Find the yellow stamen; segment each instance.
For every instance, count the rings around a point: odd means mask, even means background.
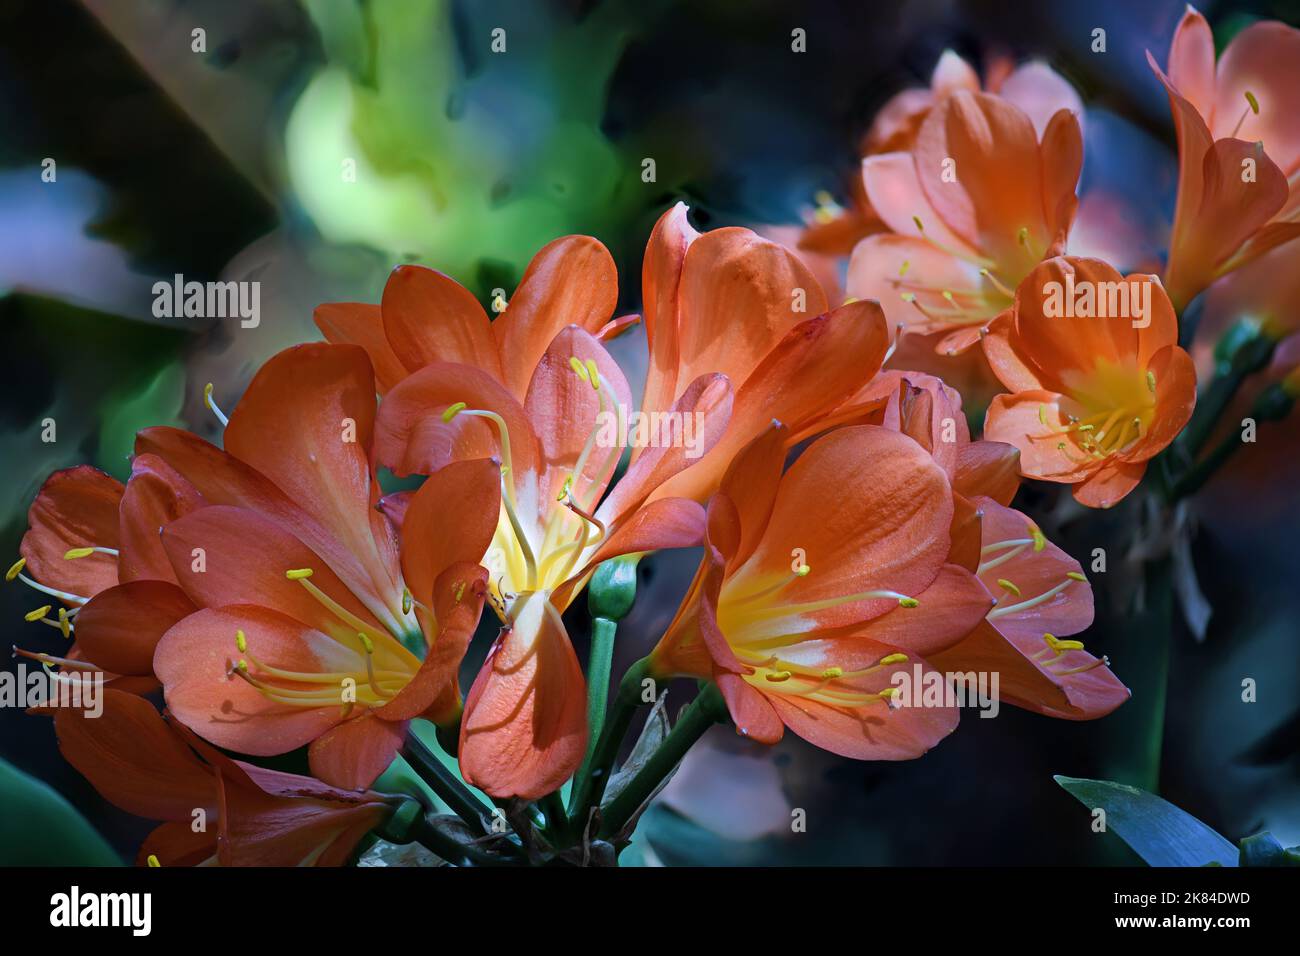
[[[1079,572],[1073,572],[1067,572],[1067,577],[1075,581],[1086,582],[1087,580],[1086,576]]]
[[[31,611],[24,615],[24,620],[29,623],[44,619],[51,609],[51,605],[45,605]]]
[[[449,423],[453,418],[467,407],[466,402],[456,402],[446,408],[441,416],[443,423]]]
[[[589,380],[595,390],[599,391],[600,387],[600,375],[596,364],[593,359],[588,359],[585,364],[589,375]]]
[[[581,380],[590,384],[591,378],[587,369],[579,359],[575,356],[571,356],[569,360],[570,367]]]
[[[66,608],[60,607],[58,611],[58,625],[65,639],[69,639],[71,636],[72,627],[69,620],[68,612]]]
[[[95,553],[95,548],[91,547],[71,548],[64,555],[64,560],[74,560],[90,556],[91,554]]]
[[[147,866],[150,868],[160,868],[161,866],[160,862],[157,856],[153,854],[149,854],[147,857]]]
[[[236,646],[239,652],[242,654],[247,652],[247,642],[245,632],[241,629],[237,629],[236,634]]]
[[[879,663],[884,665],[888,665],[905,662],[909,659],[908,655],[903,653],[895,653],[882,658]]]
[[[285,572],[286,579],[293,581],[298,581],[311,578],[315,571],[310,568],[304,568],[302,569],[292,569]]]
[[[765,675],[765,679],[774,683],[778,683],[788,681],[792,675],[790,671],[779,671],[777,672],[769,672]]]
[[[228,418],[216,403],[213,394],[214,388],[213,384],[209,382],[204,386],[204,401],[205,405],[214,415],[219,421],[223,427],[228,425]]]
[[[822,673],[822,677],[825,679],[837,679],[843,675],[843,669],[837,666],[826,668]]]
[[[26,563],[26,558],[20,557],[17,561],[12,564],[6,573],[5,578],[7,582],[13,581],[25,567]]]
[[[401,607],[403,615],[410,614],[413,606],[413,597],[409,589],[404,587],[402,594],[402,602]]]
[[[999,586],[1018,597],[1021,597],[1021,590],[1014,583],[1007,579],[999,578],[997,582]]]

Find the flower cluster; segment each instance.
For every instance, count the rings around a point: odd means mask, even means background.
[[[107,680],[102,716],[50,708],[63,754],[111,802],[162,823],[140,853],[151,864],[346,863],[366,833],[423,842],[449,861],[589,859],[599,840],[618,848],[681,751],[717,719],[763,745],[791,732],[835,754],[874,761],[918,758],[957,727],[961,700],[918,701],[910,683],[994,673],[1005,701],[1057,719],[1097,719],[1124,703],[1129,690],[1078,638],[1094,619],[1093,589],[1081,565],[1012,504],[1024,478],[1069,485],[1081,505],[1108,508],[1128,496],[1193,416],[1197,373],[1179,341],[1179,309],[1212,281],[1296,234],[1294,89],[1252,67],[1296,46],[1296,32],[1269,23],[1246,30],[1216,64],[1205,20],[1190,11],[1176,34],[1166,76],[1182,161],[1177,217],[1164,280],[1067,253],[1083,153],[1078,96],[1045,65],[998,66],[984,82],[954,54],[942,57],[930,88],[893,99],[870,130],[853,212],[823,217],[804,246],[851,254],[846,301],[820,283],[800,253],[736,226],[697,233],[681,203],[662,213],[644,251],[640,316],[616,316],[620,280],[608,251],[592,237],[561,237],[536,254],[513,295],[493,301],[494,318],[467,288],[431,268],[398,266],[376,304],[322,304],[314,317],[326,341],[295,345],[264,363],[227,417],[209,385],[205,398],[224,428],[220,447],[176,427],[141,430],[126,485],[88,466],[52,474],[33,503],[19,561],[8,571],[49,601],[30,614],[73,641],[62,655],[20,651],[67,683]],[[698,569],[666,631],[650,636],[607,712],[608,641],[617,625],[600,568],[683,547],[703,549]],[[631,713],[664,680],[698,678],[700,696],[631,782],[605,792]],[[903,337],[924,337],[941,357],[977,350],[1002,388],[975,438],[958,391],[931,370],[885,368]],[[651,421],[688,423],[695,441],[611,442],[602,422],[633,407],[633,389],[606,344],[641,321],[648,357],[639,413]],[[428,790],[376,793],[402,754],[473,839],[439,824]],[[575,600],[590,587],[600,608],[586,671],[570,637]],[[264,769],[264,758],[304,752],[309,777]],[[476,629],[493,619],[500,628],[484,656],[470,654]],[[434,724],[446,762],[413,734],[415,720]],[[466,784],[491,797],[512,829],[486,831],[489,808]],[[210,830],[189,827],[196,810],[216,819]],[[161,687],[165,716],[148,700]]]

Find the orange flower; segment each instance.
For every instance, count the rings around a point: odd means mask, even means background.
[[[133,475],[126,485],[87,465],[56,472],[45,482],[29,510],[29,527],[21,546],[21,559],[8,570],[8,580],[19,580],[58,603],[57,614],[48,603],[27,616],[57,628],[76,641],[65,653],[47,654],[14,649],[17,654],[60,669],[59,679],[74,682],[100,676],[119,690],[144,693],[158,688],[152,672],[153,651],[165,630],[196,608],[180,589],[162,550],[156,530],[191,503],[173,499],[158,476],[168,467],[152,456],[142,456],[133,463]]]
[[[1258,22],[1245,28],[1228,44],[1216,65],[1213,37],[1205,17],[1189,6],[1173,37],[1166,76],[1148,50],[1148,61],[1168,92],[1178,140],[1180,165],[1178,195],[1165,282],[1175,307],[1181,311],[1197,294],[1221,276],[1249,262],[1270,249],[1300,235],[1300,120],[1296,113],[1300,102],[1300,31],[1275,21]]]
[[[933,108],[921,126],[913,150],[872,156],[862,164],[867,197],[893,233],[867,237],[856,248],[849,266],[847,289],[852,297],[880,299],[890,324],[918,334],[948,333],[938,340],[936,351],[956,354],[976,343],[988,321],[1010,306],[1017,283],[1043,258],[1062,252],[1077,205],[1075,190],[1082,162],[1082,139],[1076,115],[1060,108],[1038,129],[1030,115],[1002,97],[959,90]]]
[[[1040,134],[1050,117],[1063,108],[1080,115],[1083,109],[1076,92],[1061,76],[1041,62],[1030,62],[1013,69],[1006,60],[997,60],[990,69],[983,87],[975,70],[962,57],[947,49],[936,63],[928,88],[903,90],[888,100],[876,115],[861,144],[861,157],[912,150],[921,126],[934,107],[958,91],[994,93],[1028,113]],[[860,174],[853,177],[850,184],[851,206],[842,210],[825,196],[813,214],[813,221],[798,239],[798,248],[809,253],[840,256],[849,254],[858,241],[873,233],[889,229],[872,208]]]
[[[393,807],[381,794],[344,792],[324,785],[312,778],[259,768],[224,756],[174,721],[164,720],[147,700],[114,690],[105,690],[102,715],[92,720],[76,709],[52,709],[60,750],[68,761],[110,802],[131,814],[166,821],[149,835],[138,853],[137,864],[152,857],[162,866],[206,865],[245,866],[339,866],[347,862],[360,838],[391,815]],[[195,829],[195,811],[203,812],[206,826]]]
[[[1195,402],[1195,372],[1189,355],[1177,345],[1177,320],[1168,297],[1154,276],[1122,276],[1106,263],[1087,258],[1057,257],[1039,264],[1018,287],[1013,312],[995,324],[983,344],[994,373],[1012,393],[997,396],[988,409],[985,436],[1017,446],[1024,476],[1073,485],[1074,498],[1091,507],[1110,507],[1129,493],[1141,481],[1147,462],[1173,440],[1189,419]]]
[[[174,715],[218,746],[254,755],[279,754],[307,744],[313,774],[348,789],[367,786],[387,767],[403,740],[407,721],[424,713],[440,719],[460,708],[455,670],[479,618],[486,574],[478,563],[488,545],[499,509],[497,467],[487,460],[457,464],[420,488],[407,515],[408,535],[421,545],[399,555],[391,524],[374,506],[379,494],[370,457],[376,392],[370,362],[361,348],[320,343],[294,347],[276,355],[258,372],[228,421],[224,452],[188,433],[168,428],[147,429],[137,439],[137,451],[167,461],[179,486],[205,503],[162,527],[161,544],[184,593],[201,609],[167,630],[152,662]]]
[[[1093,594],[1079,563],[1045,538],[1035,524],[1024,515],[992,499],[980,497],[972,499],[978,511],[982,536],[977,575],[999,601],[981,624],[959,643],[930,657],[932,665],[947,672],[998,672],[1001,697],[1011,703],[1049,716],[1079,720],[1105,716],[1129,698],[1129,691],[1108,669],[1109,660],[1088,654],[1081,641],[1065,639],[1086,629],[1093,620]]]
[[[392,383],[379,412],[375,453],[399,474],[434,473],[449,461],[495,454],[504,468],[501,513],[485,561],[491,572],[489,592],[504,629],[466,699],[458,758],[466,778],[495,796],[536,798],[555,789],[578,768],[586,743],[584,679],[559,615],[580,591],[596,563],[619,554],[698,544],[703,534],[704,512],[696,502],[714,489],[729,456],[779,414],[800,425],[815,421],[850,395],[878,368],[888,342],[879,308],[866,302],[829,313],[820,286],[792,254],[744,229],[722,229],[699,238],[680,203],[662,217],[648,244],[644,275],[651,369],[641,414],[694,429],[680,441],[636,443],[627,474],[609,488],[622,448],[601,426],[630,405],[630,390],[621,371],[591,331],[619,327],[609,320],[616,298],[613,264],[596,240],[572,236],[542,249],[503,314],[491,324],[468,292],[430,270],[400,269],[390,278],[378,314],[351,309],[348,323],[365,326],[375,354],[374,322],[382,322],[387,349],[418,369]],[[343,335],[336,310],[317,315],[326,335]],[[389,514],[400,516],[405,502],[396,497],[383,502]],[[404,330],[440,330],[422,340]]]
[[[706,502],[735,455],[777,419],[787,424],[786,439],[792,444],[823,428],[827,417],[874,377],[883,362],[889,342],[881,307],[875,302],[853,302],[832,310],[820,283],[794,253],[743,228],[723,228],[700,234],[689,225],[686,205],[679,203],[662,216],[651,235],[644,259],[642,282],[650,359],[642,408],[652,413],[671,408],[700,375],[723,373],[735,386],[735,399],[725,433],[701,460],[663,484],[653,497],[678,495]]]
[[[655,676],[690,675],[716,681],[740,733],[767,744],[778,741],[785,726],[824,749],[861,759],[907,759],[919,756],[956,726],[955,707],[891,708],[896,675],[929,670],[924,658],[957,642],[983,619],[990,606],[989,594],[972,573],[949,562],[952,495],[946,475],[926,451],[906,436],[872,425],[841,428],[812,443],[784,475],[785,428],[775,424],[736,458],[710,504],[706,557],[675,619],[650,657]]]

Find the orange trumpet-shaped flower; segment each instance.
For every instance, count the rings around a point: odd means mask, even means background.
[[[346,792],[329,787],[312,778],[268,770],[226,757],[173,720],[164,720],[148,700],[108,688],[104,693],[102,714],[93,719],[74,709],[52,709],[61,753],[110,802],[134,815],[165,821],[147,837],[136,860],[166,866],[206,865],[249,866],[339,866],[347,862],[361,838],[390,815],[393,807],[381,794]],[[196,812],[204,814],[204,827],[195,827]]]
[[[57,628],[75,641],[68,650],[52,654],[15,650],[18,654],[59,670],[59,679],[74,682],[98,675],[118,689],[142,693],[158,688],[152,673],[152,652],[165,630],[196,608],[179,587],[162,550],[156,530],[190,504],[173,498],[158,477],[168,466],[149,455],[133,462],[133,474],[126,486],[93,467],[81,466],[53,473],[41,488],[29,511],[29,529],[23,540],[20,560],[11,566],[5,577],[27,584],[51,601],[27,616]]]
[[[651,671],[658,676],[692,675],[716,681],[740,733],[767,744],[779,740],[785,726],[824,749],[861,759],[907,759],[919,756],[957,725],[955,707],[892,708],[897,674],[912,675],[928,656],[961,640],[989,611],[990,595],[972,573],[948,561],[953,504],[948,479],[929,454],[908,437],[870,424],[843,428],[813,442],[785,474],[783,426],[775,425],[737,457],[710,504],[706,557],[673,623],[651,655]]]
[[[1010,62],[998,59],[989,70],[984,85],[971,65],[953,50],[945,50],[936,63],[927,88],[908,88],[891,97],[876,115],[861,144],[861,157],[912,150],[921,126],[933,108],[958,91],[994,93],[1028,113],[1040,134],[1053,114],[1064,108],[1081,115],[1083,108],[1078,96],[1068,82],[1044,63],[1033,61],[1012,69]],[[876,214],[868,199],[860,173],[853,178],[850,188],[852,202],[847,209],[840,209],[827,199],[814,211],[813,221],[798,239],[799,249],[816,254],[847,255],[862,237],[889,229]]]
[[[1165,283],[1175,307],[1180,310],[1213,281],[1300,234],[1300,81],[1300,31],[1273,20],[1246,26],[1229,44],[1216,64],[1213,37],[1206,19],[1190,6],[1176,30],[1169,53],[1167,76],[1148,51],[1148,61],[1168,92],[1179,145],[1179,188]]]
[[[689,225],[686,205],[679,203],[661,217],[650,237],[643,264],[645,323],[650,357],[642,409],[653,414],[673,407],[697,377],[711,373],[725,375],[735,387],[735,398],[724,435],[701,460],[664,483],[653,497],[678,495],[706,502],[735,455],[777,419],[787,424],[786,437],[792,444],[822,428],[829,416],[874,377],[888,350],[888,331],[878,302],[853,302],[831,310],[822,286],[798,257],[783,247],[743,228],[723,228],[700,234]]]
[[[935,349],[947,353],[958,353],[976,342],[987,322],[1010,306],[1017,283],[1042,259],[1062,252],[1078,204],[1075,192],[1082,161],[1082,140],[1078,120],[1068,109],[1057,110],[1039,131],[1029,115],[1005,99],[993,95],[958,91],[931,110],[921,127],[913,150],[867,157],[863,165],[865,188],[873,206],[893,232],[869,237],[857,245],[849,266],[847,290],[852,297],[880,299],[891,325],[922,334],[947,332]]]
[[[497,466],[488,460],[459,463],[419,489],[407,516],[408,535],[421,546],[398,553],[393,527],[375,507],[379,494],[370,457],[376,390],[369,360],[361,348],[320,343],[289,348],[264,364],[228,420],[224,452],[186,432],[163,428],[141,432],[136,451],[167,461],[180,485],[204,504],[162,526],[161,544],[182,589],[199,609],[170,628],[159,643],[152,661],[172,712],[191,729],[219,746],[254,755],[280,754],[308,743],[312,772],[333,785],[357,789],[368,785],[391,763],[410,719],[424,714],[443,719],[460,708],[456,668],[480,616],[486,572],[478,565],[492,535],[499,508]]]
[[[987,411],[985,436],[1012,444],[1019,448],[1022,475],[1072,485],[1075,499],[1091,507],[1111,507],[1140,482],[1148,461],[1174,439],[1189,419],[1195,403],[1195,371],[1189,355],[1177,345],[1177,320],[1168,297],[1154,277],[1139,275],[1124,277],[1106,263],[1087,258],[1057,257],[1038,265],[1018,287],[1012,314],[996,322],[983,344],[994,373],[1011,393],[997,396]]]

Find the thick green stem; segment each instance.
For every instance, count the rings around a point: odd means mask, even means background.
[[[430,788],[478,835],[485,835],[484,819],[491,816],[490,811],[438,758],[425,744],[409,732],[401,754]]]
[[[632,665],[622,679],[611,710],[587,762],[588,773],[577,780],[570,800],[570,815],[578,830],[584,830],[591,809],[599,804],[620,746],[642,701],[642,681],[650,674],[650,660],[644,657]]]
[[[570,803],[571,810],[581,806],[590,793],[591,775],[594,755],[604,727],[614,644],[617,626],[616,621],[597,616],[593,621],[592,639],[587,678],[588,703],[587,712],[589,738],[584,760],[575,777]]]
[[[456,866],[516,866],[521,864],[515,860],[492,854],[478,847],[461,843],[448,834],[438,829],[427,816],[418,821],[414,829],[413,838],[425,847],[449,863]]]
[[[660,784],[678,765],[687,752],[709,728],[726,717],[728,710],[716,685],[709,684],[700,692],[650,758],[632,780],[605,808],[600,832],[602,837],[610,837],[618,834],[658,788]]]

